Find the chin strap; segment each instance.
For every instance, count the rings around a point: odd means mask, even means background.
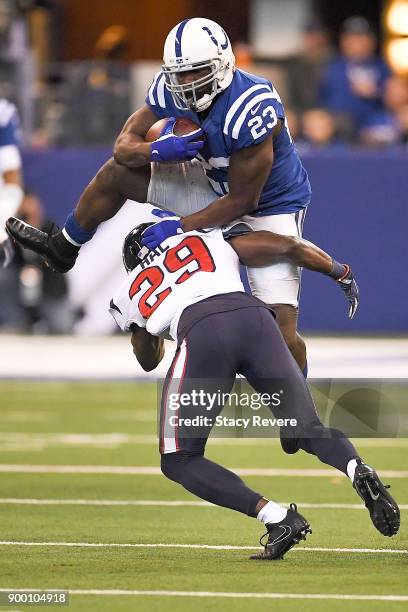
[[[197,112],[200,112],[208,109],[212,102],[215,96],[211,96],[208,94],[206,94],[200,98],[197,102],[196,104],[196,108]]]

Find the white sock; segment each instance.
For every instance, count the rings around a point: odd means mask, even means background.
[[[277,523],[284,519],[287,513],[287,509],[272,501],[268,501],[268,502],[260,511],[257,516],[258,520],[265,524],[270,523]]]
[[[346,470],[347,470],[347,473],[352,482],[354,481],[354,477],[356,468],[357,467],[357,463],[356,459],[353,459],[348,462]]]

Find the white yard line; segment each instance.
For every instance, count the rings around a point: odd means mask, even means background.
[[[176,507],[204,507],[217,508],[217,506],[206,501],[180,500],[110,500],[88,499],[63,499],[41,498],[0,498],[0,505],[37,505],[41,506],[52,505],[105,506],[153,506]],[[298,502],[298,506],[302,508],[313,509],[335,509],[366,510],[363,504],[340,503],[318,503]],[[408,504],[399,504],[400,510],[408,510]],[[285,501],[280,501],[279,504],[286,506],[290,503]]]
[[[0,464],[0,473],[33,473],[78,474],[110,474],[133,475],[161,475],[161,471],[159,467],[155,466],[110,466],[88,465],[43,465],[21,464]],[[244,476],[254,476],[297,477],[345,477],[344,473],[331,469],[300,469],[278,468],[239,468],[231,467],[230,469],[239,475]],[[408,470],[379,470],[378,474],[385,478],[408,478]]]
[[[12,410],[8,409],[1,412],[1,420],[5,422],[33,422],[56,421],[58,416],[50,411],[28,411]]]
[[[0,443],[0,452],[12,452],[17,451],[15,452],[40,451],[46,449],[47,445],[43,444],[40,442],[32,441],[34,442],[20,443],[12,443],[14,442],[6,443]]]
[[[408,595],[376,595],[317,593],[287,593],[267,592],[263,593],[257,592],[223,592],[201,591],[181,591],[159,590],[135,590],[113,589],[70,589],[68,594],[73,595],[121,596],[148,596],[169,597],[230,598],[283,599],[301,599],[324,600],[348,600],[371,601],[380,601],[393,602],[408,601]],[[17,589],[11,587],[8,589],[4,588],[0,588],[0,592],[12,591],[21,592],[31,591],[36,592],[39,590],[30,588],[24,589],[19,588]],[[54,593],[60,589],[47,589],[46,592]]]
[[[158,419],[157,412],[147,410],[143,411],[136,409],[125,414],[118,411],[118,414],[113,412],[102,414],[102,418],[108,421],[131,422],[147,422],[156,423]]]
[[[204,544],[164,543],[113,543],[91,542],[36,542],[14,541],[0,541],[0,546],[16,546],[39,547],[69,547],[92,548],[171,548],[194,549],[219,550],[260,550],[259,546],[208,545]],[[357,553],[379,554],[377,553],[404,555],[408,554],[408,550],[400,549],[383,549],[361,548],[339,548],[317,547],[296,547],[290,552],[318,552],[351,553]]]
[[[82,446],[105,445],[137,444],[144,443],[154,443],[158,446],[158,438],[154,435],[115,433],[89,434],[91,433],[31,433],[9,432],[0,432],[0,444],[18,443],[21,444],[39,443],[45,446],[56,446],[65,445]]]
[[[0,450],[7,450],[10,445],[23,449],[30,447],[35,448],[39,447],[43,448],[63,445],[74,446],[85,446],[111,447],[129,444],[158,445],[158,437],[153,434],[129,434],[121,432],[103,433],[99,434],[85,433],[43,433],[21,432],[0,432]],[[280,438],[232,438],[210,437],[209,445],[236,446],[280,446]],[[374,448],[408,448],[408,438],[388,438],[382,439],[364,438],[353,440],[359,448],[369,447]],[[144,411],[141,411],[140,419],[137,410],[135,410],[135,420],[146,420]]]
[[[0,505],[50,505],[57,505],[102,506],[155,506],[178,507],[206,507],[215,508],[215,505],[205,501],[177,500],[116,500],[70,499],[55,499],[23,498],[0,498]]]

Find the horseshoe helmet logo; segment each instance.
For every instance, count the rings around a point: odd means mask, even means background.
[[[224,30],[221,28],[224,35],[225,39],[223,43],[219,43],[211,31],[208,27],[205,26],[201,28],[204,31],[208,34],[213,43],[215,44],[218,49],[218,45],[219,46],[224,50],[228,47],[228,39],[226,34]]]

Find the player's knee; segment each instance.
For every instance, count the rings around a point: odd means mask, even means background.
[[[272,304],[271,306],[275,313],[277,323],[284,338],[287,343],[292,343],[296,342],[297,328],[298,308],[294,306],[286,304]]]
[[[202,445],[200,440],[200,444],[193,445],[192,447],[187,450],[164,454],[161,457],[161,472],[169,479],[182,484],[185,478],[188,467],[198,458],[203,457],[204,453],[205,445]]]
[[[287,454],[295,454],[299,449],[299,434],[297,431],[291,430],[287,428],[281,428],[280,433],[280,439],[282,450]]]
[[[285,306],[284,316],[278,316],[277,319],[278,324],[283,337],[290,351],[297,354],[301,352],[306,352],[306,346],[302,338],[297,332],[297,324],[298,308],[291,306]]]
[[[297,337],[292,337],[291,335],[285,336],[285,334],[283,334],[286,343],[291,353],[294,353],[298,351],[300,347],[299,341]]]
[[[301,337],[297,334],[296,329],[291,325],[286,325],[285,322],[282,322],[282,325],[279,325],[282,335],[290,351],[293,353],[300,350],[302,348],[302,344],[305,348],[305,345]]]
[[[279,327],[285,342],[289,350],[301,369],[302,370],[305,368],[307,360],[307,354],[306,345],[304,341],[300,335],[296,332],[296,327],[291,324],[287,325],[283,322]]]
[[[164,454],[161,457],[161,470],[164,476],[168,477],[167,478],[176,482],[180,482],[185,463],[188,459],[188,456],[183,453],[179,452],[172,453]]]
[[[346,437],[344,433],[340,430],[336,428],[327,427],[323,428],[326,430],[326,435],[327,435],[332,438],[335,439],[345,438]]]
[[[306,345],[302,337],[298,334],[296,334],[296,340],[294,345],[296,350],[298,354],[304,354],[305,360],[306,358]]]
[[[316,420],[316,422],[312,424],[305,426],[300,436],[305,439],[320,439],[318,438],[336,439],[345,437],[343,432],[335,428],[327,427],[320,422],[320,420]]]

